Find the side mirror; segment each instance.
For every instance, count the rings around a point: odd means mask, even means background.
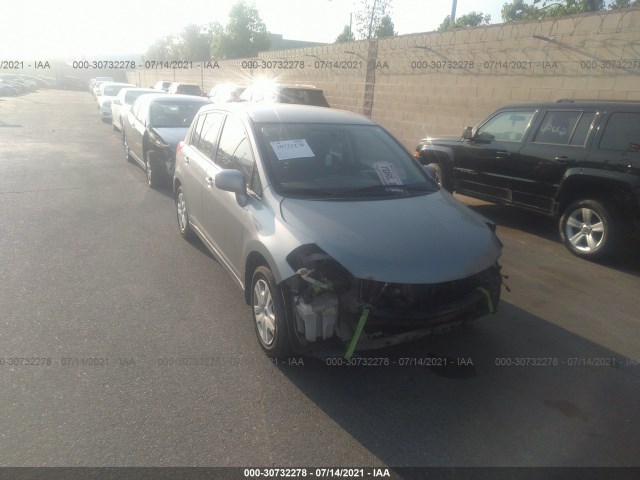
[[[462,138],[467,140],[471,140],[473,137],[473,131],[472,127],[466,127],[463,131]]]
[[[238,170],[232,169],[226,169],[217,173],[215,177],[215,186],[221,190],[235,193],[237,203],[242,207],[246,206],[249,201],[244,174]]]

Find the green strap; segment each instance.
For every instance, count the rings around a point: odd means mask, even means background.
[[[355,332],[349,345],[344,358],[351,358],[352,356],[363,329],[368,317],[369,313],[369,308],[364,308]]]
[[[481,291],[485,296],[486,297],[489,311],[490,314],[494,314],[495,312],[491,296],[490,294],[485,288],[481,287],[477,287],[477,290]]]

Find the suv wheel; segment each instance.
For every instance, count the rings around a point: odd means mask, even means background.
[[[279,358],[288,356],[291,352],[291,348],[287,326],[287,317],[281,289],[275,284],[275,280],[270,269],[264,266],[260,266],[254,272],[251,285],[251,302],[256,333],[260,344],[269,358]]]
[[[437,163],[429,163],[427,166],[432,168],[434,171],[434,179],[436,182],[440,187],[441,188],[445,188],[444,174],[441,166]]]
[[[560,220],[560,235],[568,250],[578,256],[586,258],[599,258],[611,253],[614,243],[616,227],[614,217],[614,210],[606,204],[593,200],[581,200],[573,203],[566,209]]]
[[[194,233],[190,226],[189,221],[189,217],[186,199],[181,185],[176,192],[176,208],[178,225],[180,234],[184,239],[189,240],[194,237]]]

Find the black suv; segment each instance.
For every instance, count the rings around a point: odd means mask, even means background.
[[[429,137],[421,140],[414,154],[422,164],[432,166],[441,187],[472,197],[526,208],[559,218],[559,229],[562,240],[570,251],[581,257],[596,258],[609,254],[626,235],[640,232],[640,103],[560,100],[554,103],[509,105],[498,109],[474,128],[467,127],[461,137]]]

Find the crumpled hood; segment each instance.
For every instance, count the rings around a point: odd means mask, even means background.
[[[153,127],[152,130],[159,135],[159,137],[163,140],[173,148],[175,149],[180,141],[184,140],[187,133],[189,127],[163,128]]]
[[[487,225],[484,218],[468,209],[449,194],[441,190],[430,195],[381,200],[359,201],[317,201],[286,198],[282,201],[281,210],[285,222],[313,241],[357,278],[396,283],[436,283],[460,279],[477,273],[495,264],[501,252],[500,242]]]

